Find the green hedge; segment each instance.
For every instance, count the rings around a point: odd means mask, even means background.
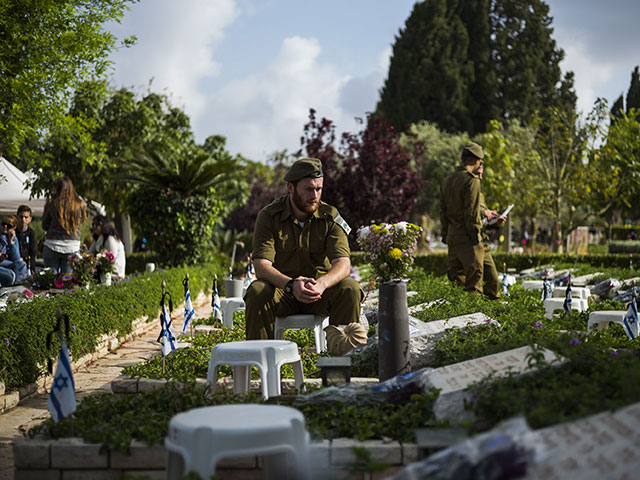
[[[608,250],[610,254],[640,254],[640,241],[633,241],[626,240],[622,241],[612,241],[608,243]]]
[[[507,268],[513,268],[517,271],[549,265],[566,264],[586,264],[594,267],[611,268],[628,268],[630,259],[635,265],[640,267],[640,250],[636,253],[631,253],[578,255],[547,253],[530,254],[495,252],[491,252],[497,268],[501,273],[504,262]],[[445,275],[447,270],[447,253],[434,253],[432,254],[417,254],[415,261],[415,266],[421,268],[426,272],[436,275]],[[352,252],[352,264],[357,265],[363,264],[367,261],[363,252]],[[640,242],[625,242],[629,243],[640,243]]]
[[[184,290],[182,283],[185,273],[189,272],[191,293],[194,298],[201,292],[210,293],[214,272],[221,278],[226,268],[220,263],[186,268],[182,267],[157,271],[151,274],[133,275],[127,280],[115,283],[109,287],[99,286],[87,290],[80,288],[75,291],[50,297],[35,297],[27,302],[9,304],[5,311],[0,312],[0,379],[10,388],[25,386],[34,382],[46,373],[47,358],[56,358],[59,351],[59,343],[56,336],[50,350],[46,349],[46,335],[56,326],[55,313],[58,309],[69,316],[71,328],[69,349],[73,358],[77,359],[96,350],[99,338],[105,334],[110,335],[117,332],[122,335],[131,331],[133,321],[144,316],[150,321],[158,316],[161,296],[161,282],[165,279],[167,291],[171,294],[175,306],[182,304],[184,299]]]
[[[610,240],[613,241],[624,240],[628,240],[630,235],[632,231],[636,234],[638,239],[640,239],[640,226],[630,225],[621,225],[617,226],[611,226],[611,236]]]

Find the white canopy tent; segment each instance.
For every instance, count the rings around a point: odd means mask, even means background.
[[[5,215],[15,215],[20,205],[27,205],[31,208],[33,216],[42,216],[46,199],[45,197],[39,197],[31,198],[31,192],[29,188],[25,188],[25,183],[30,177],[21,171],[3,157],[0,157],[0,214]],[[7,180],[1,180],[3,176]]]

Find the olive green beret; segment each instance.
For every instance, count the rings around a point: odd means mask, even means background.
[[[469,152],[479,159],[483,159],[484,155],[483,150],[481,146],[473,142],[468,142],[463,148],[463,150],[465,150]]]
[[[295,182],[305,178],[316,178],[323,177],[322,164],[319,159],[311,158],[302,158],[293,163],[283,178],[287,182]]]

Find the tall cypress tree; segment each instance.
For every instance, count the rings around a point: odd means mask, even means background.
[[[473,75],[473,68],[468,55],[469,38],[466,29],[454,9],[449,8],[449,3],[453,2],[457,4],[457,0],[427,0],[420,3],[416,3],[404,29],[396,37],[388,75],[382,90],[377,112],[393,125],[395,129],[402,131],[410,124],[423,119],[437,119],[438,125],[447,130],[470,129],[471,124],[466,103],[468,93],[467,78]]]
[[[622,118],[624,110],[624,103],[623,96],[622,93],[614,103],[610,111],[611,115],[611,123],[613,124],[617,119]]]
[[[573,73],[568,73],[563,79],[559,64],[564,55],[553,39],[549,7],[541,0],[426,0],[416,4],[403,29],[396,38],[388,75],[377,108],[377,113],[386,118],[397,130],[404,130],[408,124],[423,120],[436,123],[439,128],[450,132],[463,131],[474,133],[483,131],[489,119],[519,118],[526,123],[547,106],[559,107],[570,114],[575,111],[576,96],[573,90]]]
[[[626,101],[626,112],[628,113],[633,108],[640,111],[640,75],[639,68],[640,67],[636,66],[632,73],[631,78],[630,86],[627,94]]]

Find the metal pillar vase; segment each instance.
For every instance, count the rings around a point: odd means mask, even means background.
[[[381,284],[379,291],[378,333],[379,365],[379,380],[384,381],[395,376],[410,373],[410,347],[406,283],[400,280],[394,280]]]

